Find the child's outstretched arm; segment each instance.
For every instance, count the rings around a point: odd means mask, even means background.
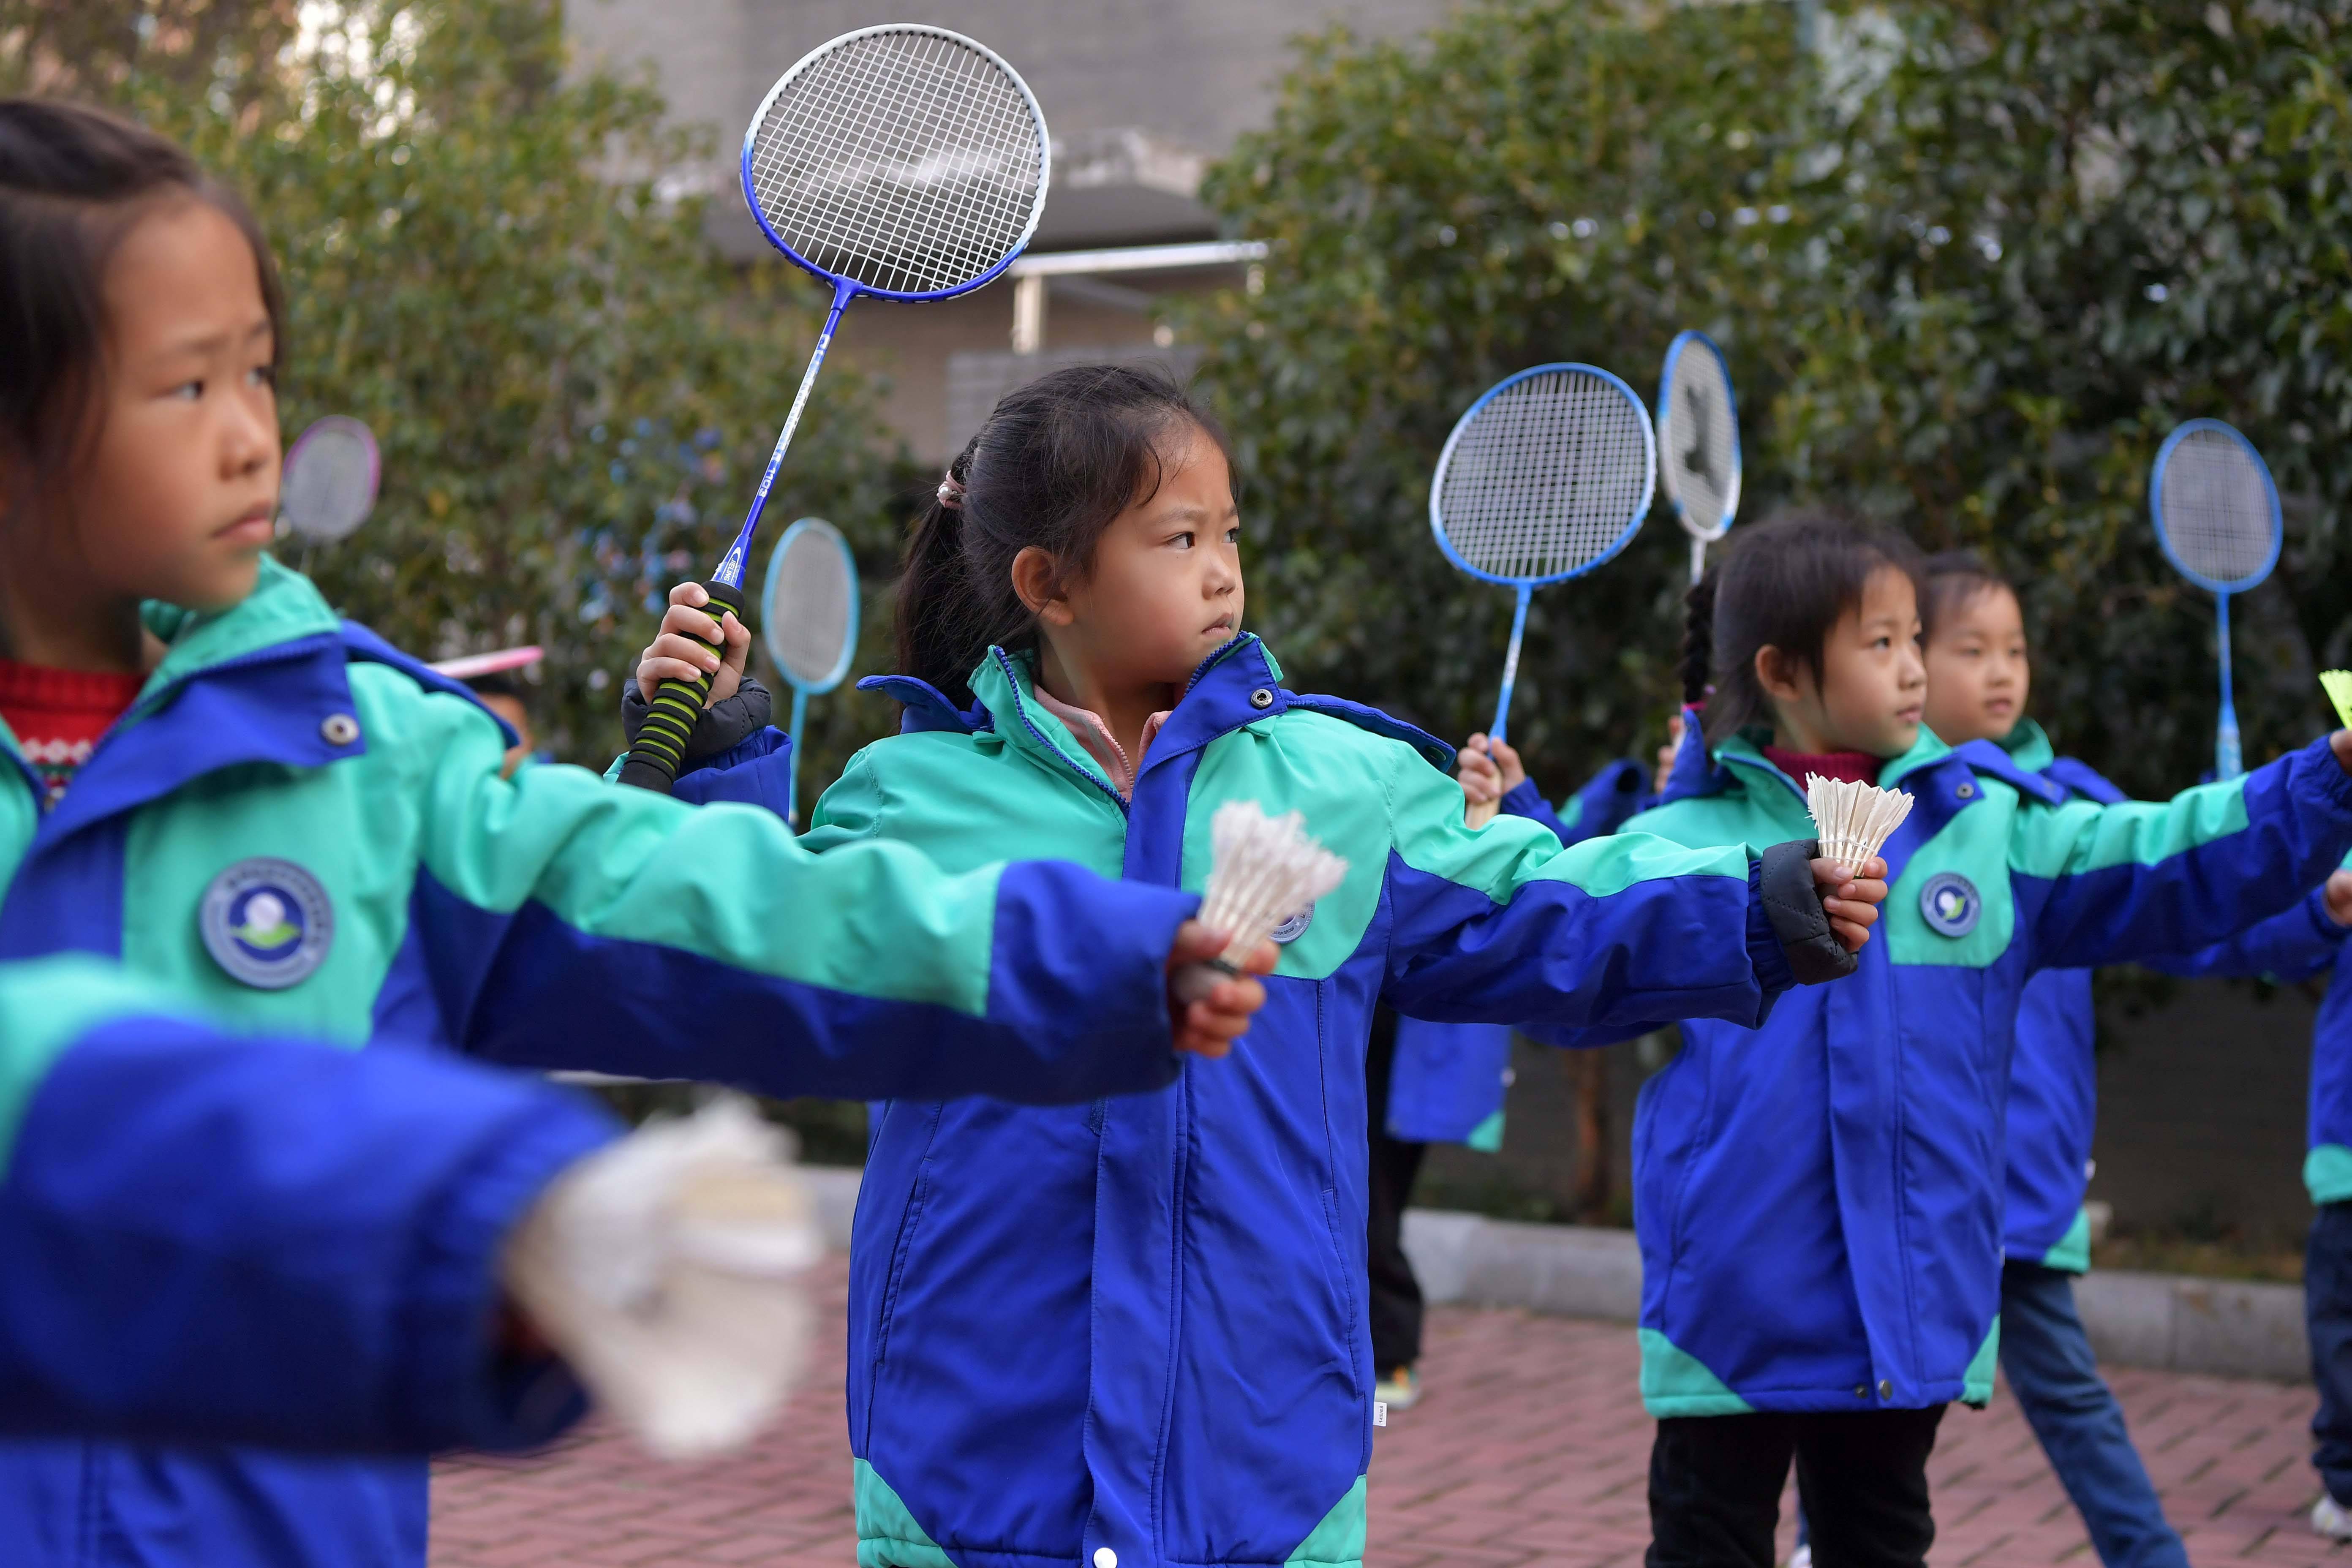
[[[1024,862],[950,878],[908,847],[874,842],[816,858],[771,812],[731,805],[693,808],[660,795],[606,785],[583,770],[546,766],[503,781],[490,760],[498,734],[486,717],[454,697],[429,696],[362,715],[370,743],[411,759],[423,773],[415,937],[447,1030],[460,1048],[512,1064],[730,1082],[772,1094],[927,1099],[974,1094],[1050,1104],[1153,1089],[1173,1079],[1177,1049],[1213,1052],[1239,1035],[1265,996],[1255,978],[1227,981],[1202,1002],[1177,1004],[1169,974],[1206,939],[1182,931],[1198,899],[1175,889],[1106,879],[1066,862]]]
[[[2181,975],[2266,976],[2288,984],[2312,978],[2335,965],[2352,932],[2352,870],[2337,869],[2323,886],[2281,914],[2273,915],[2223,942],[2182,957],[2149,956],[2139,961],[2147,967]]]
[[[577,1384],[551,1355],[499,1343],[499,1251],[508,1234],[557,1176],[625,1131],[583,1096],[420,1048],[362,1051],[226,1034],[192,1017],[163,989],[78,956],[0,966],[0,1431],[349,1452],[524,1447],[550,1440],[584,1408]]]
[[[1459,789],[1401,747],[1384,780],[1395,837],[1385,886],[1391,923],[1387,1000],[1406,1015],[1441,1021],[1475,1021],[1606,1029],[1711,1016],[1753,1026],[1783,988],[1849,972],[1885,894],[1879,864],[1854,870],[1811,860],[1811,844],[1777,846],[1757,859],[1743,847],[1689,851],[1646,834],[1622,834],[1567,848],[1521,819],[1499,819],[1476,832],[1463,826]]]
[[[2352,833],[2352,731],[2343,731],[2234,780],[2188,790],[2169,802],[2096,805],[2084,802],[2021,811],[2008,858],[2021,917],[2032,922],[2036,966],[2081,967],[2196,952],[2291,908],[2344,862]]]

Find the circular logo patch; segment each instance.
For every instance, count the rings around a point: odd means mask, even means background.
[[[1943,872],[1929,879],[1921,890],[1919,903],[1922,917],[1930,928],[1948,938],[1963,938],[1975,929],[1982,910],[1981,897],[1972,882],[1958,872]]]
[[[1270,940],[1278,944],[1288,944],[1297,940],[1309,927],[1314,917],[1314,910],[1311,906],[1280,923],[1269,934]]]
[[[333,909],[324,888],[311,873],[291,861],[272,858],[253,858],[237,862],[219,873],[206,888],[198,912],[200,932],[208,952],[227,974],[246,984],[264,990],[286,989],[310,976],[325,960],[333,938]]]

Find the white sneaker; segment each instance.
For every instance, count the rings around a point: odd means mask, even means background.
[[[2317,1534],[2336,1542],[2352,1541],[2352,1511],[2348,1511],[2324,1491],[2313,1507],[2310,1516],[2311,1526]]]
[[[1813,1559],[1810,1543],[1798,1545],[1785,1568],[1812,1568]]]

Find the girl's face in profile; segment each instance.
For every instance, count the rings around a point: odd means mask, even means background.
[[[1900,755],[1916,743],[1927,682],[1918,643],[1920,626],[1913,581],[1906,573],[1888,565],[1870,574],[1858,602],[1840,616],[1824,639],[1820,678],[1769,646],[1757,652],[1756,674],[1774,705],[1778,744],[1804,752],[1855,752],[1884,758]]]
[[[1126,508],[1101,534],[1090,570],[1068,582],[1038,610],[1049,640],[1065,662],[1090,669],[1107,686],[1126,689],[1163,684],[1181,688],[1203,660],[1240,631],[1245,595],[1238,555],[1239,521],[1227,459],[1209,435],[1190,425],[1171,433],[1160,447],[1162,468],[1156,490]]]
[[[10,552],[111,600],[155,599],[196,609],[226,609],[251,593],[276,519],[280,451],[273,375],[274,344],[257,257],[234,221],[200,199],[164,201],[133,222],[110,259],[101,285],[107,331],[88,434],[57,497],[28,497],[31,526],[12,531]]]

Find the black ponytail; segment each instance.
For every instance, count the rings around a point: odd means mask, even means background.
[[[1717,579],[1708,605],[1708,679],[1714,688],[1704,714],[1705,736],[1711,746],[1748,727],[1771,725],[1774,710],[1755,672],[1756,655],[1771,646],[1821,679],[1827,636],[1842,616],[1861,603],[1868,581],[1879,571],[1891,568],[1907,575],[1917,591],[1921,575],[1921,554],[1906,535],[1830,508],[1806,508],[1781,513],[1738,536],[1709,577]],[[1686,654],[1685,686],[1692,679]]]
[[[1681,668],[1684,705],[1696,707],[1705,700],[1710,689],[1713,652],[1713,621],[1718,578],[1717,567],[1710,566],[1685,595],[1685,623]]]
[[[1089,572],[1102,532],[1121,511],[1155,493],[1164,475],[1166,447],[1186,428],[1198,429],[1225,450],[1224,437],[1210,416],[1165,374],[1150,367],[1105,364],[1057,370],[1006,395],[956,459],[914,527],[897,595],[898,668],[933,685],[961,705],[972,700],[967,679],[992,645],[1021,649],[1035,644],[1035,620],[1012,585],[1012,563],[1027,547],[1044,548],[1067,580]]]

